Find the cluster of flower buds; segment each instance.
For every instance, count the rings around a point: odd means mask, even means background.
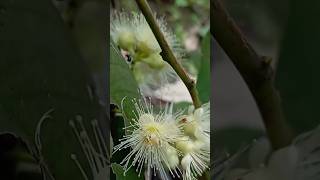
[[[132,132],[121,139],[121,143],[114,147],[114,152],[127,148],[131,148],[131,152],[125,157],[121,163],[127,171],[133,166],[135,166],[140,175],[143,168],[152,169],[155,174],[159,174],[162,179],[169,180],[169,173],[173,176],[182,176],[184,180],[192,180],[201,175],[209,168],[210,156],[210,104],[208,103],[197,109],[189,108],[189,112],[185,114],[181,111],[173,112],[173,104],[167,105],[162,111],[155,113],[151,101],[144,99],[142,100],[133,102],[136,108],[136,118],[132,119],[130,128]]]
[[[113,12],[111,19],[111,38],[121,51],[121,53],[130,65],[131,68],[136,79],[140,86],[155,86],[176,79],[176,75],[170,65],[164,60],[160,54],[162,50],[146,20],[142,14],[133,12],[132,13],[120,12]],[[183,52],[180,43],[178,43],[177,39],[173,33],[167,29],[166,24],[162,17],[156,20],[165,38],[176,57],[179,60],[183,58]]]

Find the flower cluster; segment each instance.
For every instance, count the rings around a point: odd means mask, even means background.
[[[183,175],[183,179],[187,180],[191,180],[198,176],[202,175],[203,171],[208,168],[208,164],[210,163],[210,103],[202,105],[202,107],[194,110],[193,107],[189,108],[188,115],[181,116],[178,120],[178,123],[182,126],[185,136],[179,141],[176,144],[177,149],[181,151],[183,155],[181,162],[182,167],[184,172]]]
[[[171,67],[167,62],[163,60],[160,54],[162,50],[143,15],[139,13],[113,12],[111,19],[111,38],[121,51],[122,54],[130,65],[136,80],[142,88],[147,87],[156,87],[160,84],[170,82],[176,79],[176,75]],[[175,54],[176,58],[180,60],[183,56],[183,51],[174,34],[167,29],[165,21],[161,18],[156,20],[169,45]]]
[[[134,165],[140,176],[143,167],[153,170],[154,174],[159,174],[162,179],[169,180],[169,174],[180,177],[181,173],[184,180],[192,180],[196,177],[203,174],[204,171],[209,168],[208,166],[210,159],[210,147],[209,143],[210,139],[210,103],[206,104],[195,110],[190,110],[188,114],[184,116],[183,111],[173,112],[173,104],[166,105],[164,109],[156,114],[150,101],[146,99],[138,101],[133,101],[136,108],[136,117],[128,127],[132,132],[121,139],[121,143],[114,147],[114,153],[125,148],[132,148],[131,152],[125,157],[121,163],[127,171]]]

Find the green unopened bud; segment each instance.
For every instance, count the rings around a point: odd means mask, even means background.
[[[205,146],[205,143],[208,143],[203,140],[195,140],[194,143],[193,143],[195,148],[194,149],[195,151],[199,151],[201,148]]]
[[[137,44],[136,49],[136,59],[138,60],[142,60],[140,59],[146,58],[152,54],[155,53],[155,50],[151,48],[149,44],[147,42],[143,41],[139,41]]]
[[[169,168],[172,169],[176,168],[179,164],[179,160],[177,152],[177,150],[170,146],[166,149],[167,160],[168,159]]]
[[[201,117],[203,114],[204,113],[204,109],[203,108],[199,108],[195,110],[194,113],[194,119],[198,120],[202,118]]]
[[[142,63],[140,62],[135,62],[135,63],[132,67],[132,69],[134,76],[136,80],[139,84],[144,82],[146,74],[145,76],[145,73],[142,71],[144,70],[140,67]]]
[[[119,35],[118,40],[118,44],[121,49],[132,52],[135,47],[136,43],[136,39],[133,32],[127,31],[122,31]]]
[[[181,140],[176,142],[176,148],[185,154],[187,154],[191,152],[193,152],[194,148],[194,145],[192,141],[183,139]]]
[[[190,154],[188,154],[184,156],[181,161],[181,166],[182,164],[183,169],[185,169],[185,170],[189,168],[191,164],[192,160],[192,158]]]
[[[153,53],[155,54],[152,54],[146,58],[142,59],[142,61],[146,63],[152,68],[156,69],[160,69],[164,67],[165,66],[165,62],[162,58],[158,53]]]
[[[196,136],[199,126],[199,124],[195,121],[190,121],[192,122],[185,123],[183,126],[184,133],[189,136],[194,137]]]

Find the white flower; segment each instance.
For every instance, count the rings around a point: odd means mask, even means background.
[[[181,137],[181,132],[175,120],[180,113],[172,114],[172,105],[166,105],[165,109],[159,113],[153,112],[153,108],[150,101],[148,103],[145,98],[144,101],[134,101],[137,113],[136,114],[136,118],[132,120],[132,125],[126,128],[132,128],[132,133],[124,137],[121,141],[121,143],[114,147],[115,152],[125,148],[132,148],[131,152],[124,158],[121,164],[124,164],[125,172],[127,172],[132,166],[136,166],[136,170],[140,176],[143,166],[152,169],[154,173],[158,171],[162,179],[169,179],[166,170],[169,170],[172,175],[178,175],[177,161],[177,152],[173,145],[177,139]]]
[[[210,158],[210,103],[207,103],[198,108],[195,111],[193,108],[189,108],[189,114],[182,116],[178,118],[178,122],[182,125],[184,132],[186,136],[182,138],[176,142],[176,147],[182,152],[183,156],[181,163],[183,170],[183,180],[193,180],[198,176],[202,175],[205,170],[209,168]]]
[[[135,60],[139,61],[144,59],[155,53],[159,54],[162,50],[155,37],[152,31],[144,17],[142,13],[138,13],[132,12],[131,13],[114,11],[111,16],[111,37],[114,42],[122,49],[128,51],[132,56],[136,58]],[[181,44],[177,40],[176,36],[167,28],[167,24],[162,16],[162,18],[156,18],[161,31],[166,39],[170,47],[173,51],[177,59],[182,59],[184,55]]]
[[[185,137],[176,142],[176,146],[178,150],[182,152],[183,156],[182,160],[181,161],[181,165],[183,169],[183,179],[186,180],[191,180],[196,179],[197,176],[201,176],[205,170],[209,168],[210,158],[210,145],[198,140],[193,140],[187,137]]]
[[[93,144],[91,141],[82,121],[82,118],[79,116],[77,116],[76,119],[79,125],[79,130],[74,122],[75,121],[70,121],[69,123],[78,139],[84,154],[90,167],[92,174],[94,180],[104,180],[108,178],[110,174],[109,171],[109,154],[110,152],[108,150],[107,145],[100,130],[98,126],[98,122],[95,120],[91,122],[94,135],[96,143],[98,147],[98,151],[94,148]],[[86,173],[82,167],[75,154],[72,154],[71,157],[73,159],[80,170],[85,180],[89,180],[89,179]]]
[[[152,88],[157,88],[161,85],[166,83],[176,81],[177,76],[169,64],[163,60],[160,54],[162,51],[153,33],[144,17],[141,13],[134,13],[118,12],[114,11],[111,17],[111,37],[113,41],[121,50],[126,59],[129,63],[136,79],[142,89],[150,92],[149,85]],[[184,55],[180,44],[174,34],[168,30],[167,25],[163,18],[158,18],[157,21],[160,28],[173,52],[178,60],[182,59]]]
[[[123,13],[114,12],[111,17],[111,29],[110,34],[113,41],[114,42],[122,49],[130,52],[133,53],[135,49],[136,44],[136,40],[135,33],[133,29],[134,28],[133,23],[130,18],[131,18],[129,14]]]
[[[189,114],[187,115],[181,116],[179,119],[179,123],[182,124],[185,134],[194,138],[204,140],[202,141],[210,142],[210,103],[205,103],[207,104],[204,104],[199,108],[195,110],[191,106],[189,109]]]

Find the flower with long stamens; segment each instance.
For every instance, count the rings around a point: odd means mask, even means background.
[[[189,109],[189,113],[188,115],[184,115],[179,118],[179,122],[183,127],[185,134],[192,137],[206,141],[210,138],[210,103],[206,103],[201,106],[201,107],[194,110],[193,106],[192,105]]]
[[[122,13],[114,12],[111,17],[111,29],[110,34],[113,41],[115,43],[122,49],[131,53],[135,51],[136,42],[135,31],[133,30],[134,26],[134,25],[129,14],[125,13]]]
[[[152,65],[153,62],[148,62],[147,58],[155,54],[160,54],[162,50],[146,20],[143,14],[134,12],[129,13],[127,12],[120,12],[114,11],[111,16],[111,30],[110,34],[113,41],[117,45],[122,49],[129,52],[135,59],[135,61],[143,61]],[[178,59],[183,59],[184,53],[181,45],[178,41],[176,37],[167,27],[168,26],[163,17],[157,19],[158,24],[160,29],[168,43],[168,44],[175,54]],[[157,56],[157,60],[162,60],[161,56]]]
[[[104,139],[101,131],[98,126],[98,122],[95,120],[91,121],[94,136],[95,138],[95,143],[98,148],[95,148],[85,128],[81,117],[77,115],[76,120],[79,125],[78,129],[75,123],[72,119],[69,123],[73,130],[80,144],[84,154],[90,167],[92,175],[94,180],[105,180],[110,175],[109,170],[109,153],[106,141]],[[89,180],[88,176],[82,167],[75,154],[72,154],[71,157],[74,161],[80,170],[85,180]]]
[[[179,125],[182,125],[185,137],[176,142],[177,149],[181,151],[183,155],[181,162],[182,167],[183,171],[183,180],[190,180],[194,179],[198,176],[202,175],[205,170],[209,168],[210,158],[210,103],[206,103],[199,108],[195,109],[195,111],[193,107],[189,108],[189,115],[184,115],[178,118]]]
[[[162,179],[168,180],[167,169],[173,176],[175,175],[179,176],[177,157],[178,153],[173,145],[182,135],[180,129],[175,120],[182,113],[172,113],[172,105],[166,105],[163,111],[156,113],[153,110],[153,105],[152,107],[151,102],[145,99],[142,101],[133,101],[134,105],[136,108],[136,118],[132,119],[131,126],[126,128],[131,128],[132,132],[124,137],[119,144],[114,147],[114,152],[119,151],[125,148],[132,148],[131,152],[125,157],[121,163],[127,171],[133,166],[136,166],[136,171],[138,171],[140,176],[143,166],[145,166],[153,170],[154,174],[159,173]]]
[[[186,136],[176,142],[176,147],[182,154],[181,164],[183,172],[183,180],[191,180],[196,179],[197,176],[201,176],[205,170],[209,168],[210,158],[210,145],[206,142],[201,141],[197,140],[193,140]]]
[[[163,60],[160,54],[162,51],[152,31],[144,17],[141,13],[134,13],[118,12],[116,11],[112,13],[111,20],[111,37],[113,41],[121,50],[125,52],[125,58],[129,63],[135,77],[142,89],[151,90],[146,87],[152,86],[153,88],[157,88],[161,84],[176,81],[177,76],[169,64]],[[168,30],[167,25],[163,18],[158,18],[157,21],[160,28],[169,45],[175,54],[176,58],[179,60],[183,59],[184,54],[180,44],[174,34]]]

